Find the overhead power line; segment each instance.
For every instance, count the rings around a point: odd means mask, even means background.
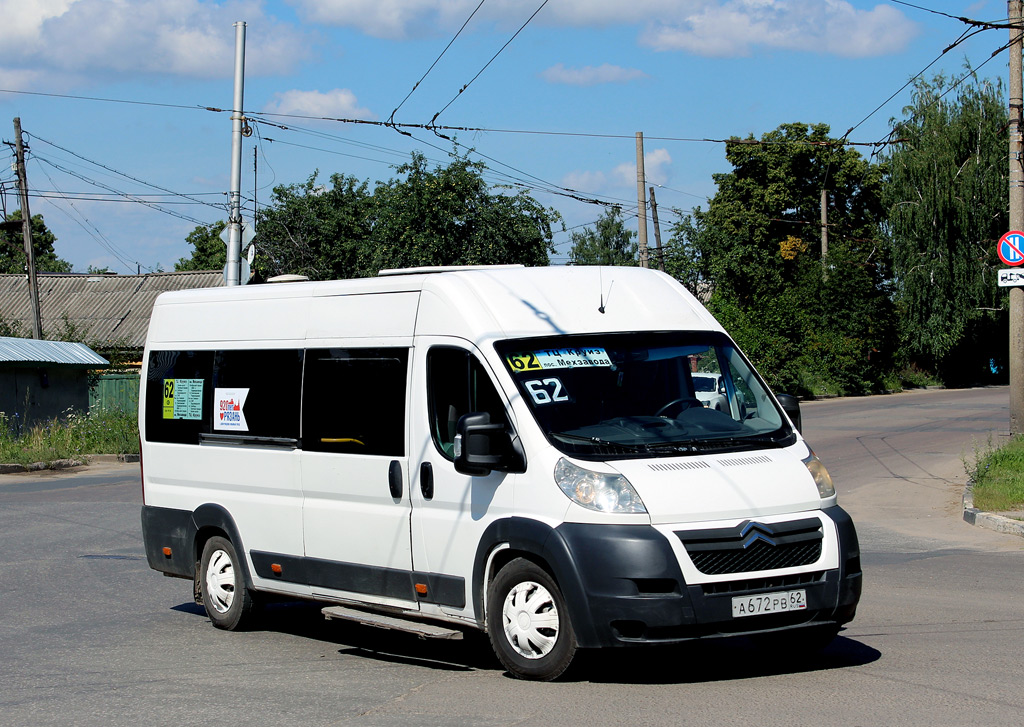
[[[53,202],[51,197],[46,197],[52,206],[64,213],[83,228],[89,236],[93,238],[99,245],[114,257],[131,273],[131,267],[129,257],[126,253],[111,242],[75,205],[73,200],[58,192],[59,195],[76,214],[72,215]],[[39,164],[41,170],[54,187],[57,185],[45,169]],[[33,161],[39,162],[38,158],[33,156]]]
[[[121,171],[115,169],[105,164],[87,158],[62,146],[31,133],[25,132],[29,137],[72,155],[77,158],[135,182],[169,194],[185,198],[195,203],[209,206],[224,212],[224,205],[220,205],[194,198],[184,194],[178,193],[158,185],[145,181]]]
[[[429,125],[432,126],[438,117],[454,103],[459,97],[493,62],[512,42],[543,8],[545,7],[549,0],[543,0],[539,7],[535,10],[516,32],[506,42],[468,82],[462,86],[451,100],[433,116]]]
[[[902,0],[889,0],[894,4],[900,5],[922,11],[959,21],[966,24],[984,29],[1006,29],[1019,28],[1024,30],[1024,27],[1017,25],[1013,25],[1007,22],[1001,22],[997,23],[989,21],[981,21],[961,16],[957,16],[930,8],[918,5]]]
[[[192,223],[198,225],[208,225],[209,223],[165,208],[131,193],[124,192],[63,166],[38,154],[34,154],[33,158],[89,184],[99,187],[122,197],[127,200],[133,201],[164,213]]]
[[[471,133],[489,133],[606,139],[635,139],[635,133],[606,133],[489,127],[388,122],[354,118],[266,112],[246,110],[242,112],[248,118],[263,117],[264,123],[272,124],[268,118],[287,118],[392,128],[432,131],[436,130]],[[217,113],[231,113],[231,109],[227,109],[199,104],[193,105],[171,104],[122,99],[36,92],[7,89],[0,89],[0,93],[23,94],[58,98],[170,108]],[[690,143],[702,143],[795,144],[811,142],[787,141],[765,142],[757,140],[739,140],[735,138],[666,136],[645,133],[645,140]],[[843,146],[875,146],[877,142],[858,142],[845,140]],[[818,145],[836,144],[839,142],[813,142]]]
[[[413,94],[453,44],[472,19],[482,6],[486,0],[480,0],[479,4],[474,9],[456,33],[438,56],[395,109],[390,114],[388,121],[392,122],[396,113]]]

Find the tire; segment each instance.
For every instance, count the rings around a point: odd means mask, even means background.
[[[205,544],[200,565],[200,588],[203,604],[208,616],[215,627],[228,630],[242,630],[252,622],[254,601],[251,594],[245,586],[244,574],[236,550],[230,541],[220,536],[213,536]]]
[[[568,668],[577,650],[577,643],[565,601],[554,579],[544,570],[532,562],[522,558],[516,558],[501,569],[488,588],[487,632],[494,652],[508,671],[517,678],[546,681],[556,679]]]

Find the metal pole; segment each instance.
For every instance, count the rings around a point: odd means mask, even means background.
[[[1009,129],[1009,226],[1011,230],[1021,230],[1024,225],[1024,162],[1022,155],[1024,144],[1022,137],[1022,108],[1024,104],[1024,89],[1022,85],[1021,0],[1008,0],[1008,16],[1010,28]],[[1010,287],[1009,354],[1010,384],[1010,434],[1015,435],[1024,432],[1024,287]]]
[[[641,267],[647,268],[649,266],[648,259],[647,230],[646,192],[645,183],[643,132],[636,132],[637,178],[638,220],[639,262]]]
[[[227,259],[225,277],[226,286],[239,286],[241,243],[241,168],[243,125],[244,87],[245,22],[234,23],[235,36],[234,97],[231,116],[232,132],[231,175],[230,179]]]
[[[33,319],[33,337],[39,340],[43,338],[37,280],[31,229],[31,216],[27,188],[27,178],[20,116],[13,119],[15,135],[17,175],[20,194],[20,205],[22,216],[22,226],[27,268],[30,303]]]

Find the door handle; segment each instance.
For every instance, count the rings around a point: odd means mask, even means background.
[[[390,493],[394,499],[402,499],[403,489],[402,467],[398,460],[394,460],[390,463],[388,476]]]
[[[434,488],[432,466],[430,462],[423,462],[420,466],[420,486],[422,495],[425,500],[431,500],[434,493]]]

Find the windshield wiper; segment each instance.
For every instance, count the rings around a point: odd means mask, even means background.
[[[709,450],[740,446],[745,447],[750,447],[765,446],[777,448],[783,447],[788,437],[782,437],[780,440],[769,436],[752,436],[748,437],[736,436],[731,437],[717,438],[712,438],[697,440],[691,444],[696,448],[705,451]]]
[[[652,446],[648,444],[640,444],[617,442],[596,437],[591,437],[561,432],[551,432],[551,436],[573,442],[583,442],[597,446],[616,447],[635,452],[649,452]]]

